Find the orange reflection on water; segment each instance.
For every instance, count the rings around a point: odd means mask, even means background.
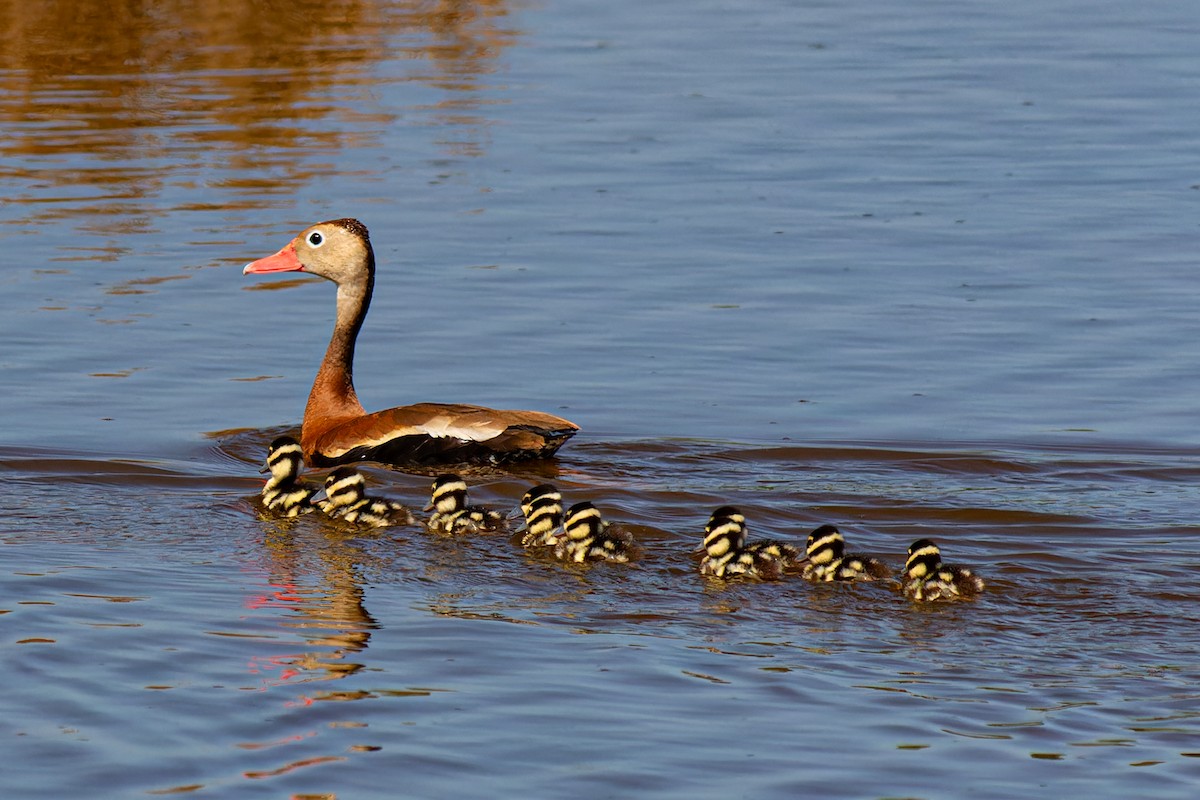
[[[478,110],[487,102],[477,94],[496,70],[496,58],[515,41],[516,32],[506,27],[507,0],[378,0],[268,0],[264,2],[128,2],[28,3],[0,1],[0,120],[7,134],[0,143],[0,178],[17,184],[9,199],[41,206],[39,216],[55,217],[54,207],[134,219],[147,210],[139,201],[173,188],[187,193],[196,187],[215,190],[187,200],[200,209],[259,206],[330,170],[330,155],[369,140],[412,113],[425,123],[458,128],[435,146],[462,154],[479,151],[478,132],[486,126]],[[376,90],[383,83],[419,83],[412,108],[384,106]]]
[[[354,548],[335,541],[313,554],[307,553],[292,537],[289,521],[271,521],[263,555],[269,582],[267,590],[250,599],[246,605],[255,610],[266,609],[280,613],[279,624],[281,628],[298,632],[305,645],[305,651],[259,656],[252,660],[251,671],[265,675],[265,684],[343,678],[363,668],[353,657],[367,648],[371,634],[378,626],[363,604],[363,595]],[[321,571],[313,574],[310,556],[314,554]]]

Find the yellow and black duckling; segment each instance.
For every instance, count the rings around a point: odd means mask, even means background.
[[[432,486],[432,497],[425,510],[433,510],[427,526],[432,530],[444,533],[457,533],[500,530],[506,527],[506,521],[503,515],[499,512],[479,506],[467,505],[467,484],[460,476],[453,474],[445,474],[436,478]]]
[[[268,510],[282,517],[295,517],[312,512],[316,507],[312,497],[320,490],[319,486],[309,484],[298,478],[304,462],[300,444],[291,437],[283,436],[275,439],[269,446],[264,472],[270,471],[271,476],[266,482],[261,492],[262,502]]]
[[[328,475],[325,484],[326,499],[320,503],[321,509],[332,518],[364,526],[377,527],[412,524],[415,518],[406,506],[392,500],[371,498],[366,495],[366,485],[363,476],[352,467],[344,466],[336,469]]]
[[[909,547],[903,578],[903,593],[911,599],[918,601],[939,601],[972,598],[984,590],[984,581],[967,567],[943,564],[938,546],[931,539],[919,539]]]
[[[773,540],[764,540],[750,543],[746,542],[747,528],[744,514],[733,506],[721,506],[713,512],[705,528],[705,535],[702,547],[704,553],[700,565],[701,574],[719,577],[744,575],[769,579],[780,579],[786,569],[797,567],[804,559],[797,547]]]
[[[803,570],[803,577],[811,581],[840,582],[871,581],[887,577],[889,573],[887,566],[879,560],[869,556],[845,553],[845,541],[838,528],[830,524],[825,524],[814,530],[808,537],[806,546],[808,561]]]
[[[552,547],[557,545],[563,535],[562,528],[564,515],[561,495],[555,487],[549,484],[541,484],[531,488],[522,497],[520,505],[525,521],[522,545],[528,548],[535,547]]]
[[[628,532],[615,529],[604,522],[598,509],[592,503],[584,501],[573,505],[566,512],[564,525],[565,536],[557,542],[555,552],[556,558],[574,562],[583,562],[591,560],[603,560],[624,563],[629,561],[634,554],[634,544],[632,536]]]

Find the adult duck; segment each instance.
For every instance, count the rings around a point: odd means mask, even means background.
[[[301,447],[308,464],[321,467],[366,460],[396,465],[463,462],[494,463],[551,456],[579,427],[560,417],[536,411],[498,410],[467,404],[417,403],[367,414],[355,393],[352,374],[355,342],[370,305],[374,283],[375,260],[367,228],[356,219],[341,219],[313,224],[276,253],[245,265],[244,274],[302,271],[325,278],[337,284],[336,317],[332,337],[308,398],[301,433]]]

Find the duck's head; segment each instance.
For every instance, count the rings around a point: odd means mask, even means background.
[[[808,536],[806,544],[806,552],[810,562],[817,565],[828,564],[843,557],[845,548],[844,538],[837,527],[831,524],[825,524],[817,528]]]
[[[275,254],[253,261],[244,267],[243,274],[257,274],[294,271],[302,271],[323,277],[341,285],[365,280],[373,283],[374,269],[374,257],[367,228],[356,219],[346,218],[318,223],[307,228]]]
[[[324,486],[327,499],[330,504],[335,507],[353,504],[363,499],[366,493],[365,481],[362,475],[352,467],[343,466],[336,469],[327,476]]]
[[[914,542],[908,549],[908,557],[904,569],[906,578],[923,579],[932,576],[937,572],[941,565],[940,551],[937,545],[930,539],[921,539]]]

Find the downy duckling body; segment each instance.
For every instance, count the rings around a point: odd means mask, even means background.
[[[815,529],[808,537],[806,547],[809,562],[803,569],[803,577],[809,580],[821,582],[841,582],[872,581],[887,577],[889,573],[887,566],[879,560],[866,555],[845,553],[845,539],[835,525],[826,524]]]
[[[540,484],[527,491],[521,499],[520,508],[525,520],[525,532],[521,540],[524,547],[552,547],[557,545],[562,534],[563,516],[562,496],[555,487],[549,484]]]
[[[475,506],[467,504],[467,484],[460,476],[452,474],[440,475],[433,483],[431,500],[425,510],[434,510],[427,524],[431,530],[446,533],[458,533],[501,530],[506,525],[504,516],[499,512],[479,506]]]
[[[786,569],[801,563],[803,559],[798,549],[791,545],[773,540],[764,540],[750,543],[746,543],[747,529],[744,513],[732,506],[721,506],[713,512],[705,528],[705,535],[702,547],[704,553],[700,565],[700,573],[717,577],[728,577],[743,575],[768,579],[780,579]]]
[[[298,478],[304,462],[299,442],[290,437],[284,436],[276,439],[269,445],[265,470],[271,473],[261,492],[262,502],[268,510],[282,517],[295,517],[312,512],[316,508],[312,498],[319,490],[319,486],[309,484]]]
[[[363,476],[352,467],[343,466],[336,469],[328,475],[325,484],[326,499],[321,503],[321,509],[332,518],[363,526],[376,527],[413,524],[414,518],[408,508],[392,500],[371,498],[366,495],[366,485]]]
[[[634,548],[633,538],[628,532],[616,530],[604,522],[598,509],[592,503],[584,501],[573,505],[567,510],[564,523],[565,537],[557,542],[555,552],[556,558],[579,563],[592,560],[602,560],[624,563],[630,561]]]
[[[942,563],[938,546],[931,539],[919,539],[909,547],[903,578],[903,593],[912,600],[930,602],[972,598],[984,590],[984,581],[967,567]]]

